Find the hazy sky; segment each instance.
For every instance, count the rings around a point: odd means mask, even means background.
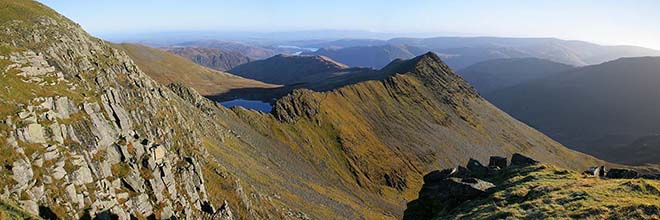
[[[101,37],[107,34],[153,31],[178,31],[201,30],[226,31],[284,31],[332,29],[339,30],[364,30],[378,32],[417,33],[454,33],[451,35],[469,35],[516,37],[555,37],[566,39],[584,40],[604,44],[626,44],[643,46],[660,49],[660,1],[652,0],[497,0],[338,0],[315,1],[311,0],[131,0],[40,0],[42,2],[82,25],[88,32]]]

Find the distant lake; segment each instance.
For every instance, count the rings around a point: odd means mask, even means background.
[[[247,109],[251,109],[260,111],[265,112],[267,113],[272,111],[272,107],[270,103],[257,100],[256,100],[235,99],[230,101],[220,102],[220,104],[228,108],[230,108],[234,106],[239,106],[243,107]]]

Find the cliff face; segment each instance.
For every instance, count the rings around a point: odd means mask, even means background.
[[[38,3],[21,1],[17,2],[3,2],[2,12],[3,16],[15,13],[22,16],[2,17],[0,68],[2,78],[0,140],[3,167],[0,171],[1,199],[15,202],[29,213],[44,217],[75,218],[106,215],[127,219],[131,216],[165,218],[173,216],[192,218],[206,212],[215,213],[217,207],[210,204],[198,155],[194,152],[202,149],[188,122],[180,114],[181,109],[171,100],[176,96],[144,75],[127,56],[97,39],[91,38],[75,24]]]

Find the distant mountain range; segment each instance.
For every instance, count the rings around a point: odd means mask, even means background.
[[[169,47],[171,48],[166,48],[168,51],[187,58],[200,65],[208,67],[214,69],[222,71],[226,71],[235,67],[242,64],[252,61],[252,59],[238,52],[232,51],[222,51],[218,49],[214,48],[188,47]]]
[[[335,51],[341,48],[346,53],[337,53],[336,55],[325,53],[329,57],[341,61],[346,57],[365,57],[373,54],[374,47],[381,47],[385,45],[405,45],[418,48],[422,50],[437,52],[452,68],[461,69],[476,63],[493,59],[534,57],[574,66],[581,66],[597,64],[623,57],[656,56],[660,56],[660,51],[634,46],[604,46],[582,41],[570,41],[551,38],[510,38],[488,37],[436,37],[434,38],[395,38],[388,40],[349,39],[309,44],[311,46],[330,49]],[[371,66],[375,63],[385,63],[393,57],[397,58],[397,53],[390,56],[381,56],[378,61],[363,59],[348,65],[355,66]]]
[[[574,69],[492,92],[485,97],[506,112],[536,128],[564,144],[578,150],[615,162],[634,164],[649,162],[659,163],[660,148],[656,136],[660,131],[660,85],[660,57],[639,57],[635,58],[623,58],[597,65],[583,67]],[[654,157],[646,157],[650,155],[657,155]]]

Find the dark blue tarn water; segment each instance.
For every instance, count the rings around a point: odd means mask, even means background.
[[[272,111],[272,107],[270,103],[257,100],[236,99],[234,100],[222,102],[220,104],[228,108],[235,106],[239,106],[243,107],[247,109],[251,109],[260,111],[265,112],[267,113]]]

